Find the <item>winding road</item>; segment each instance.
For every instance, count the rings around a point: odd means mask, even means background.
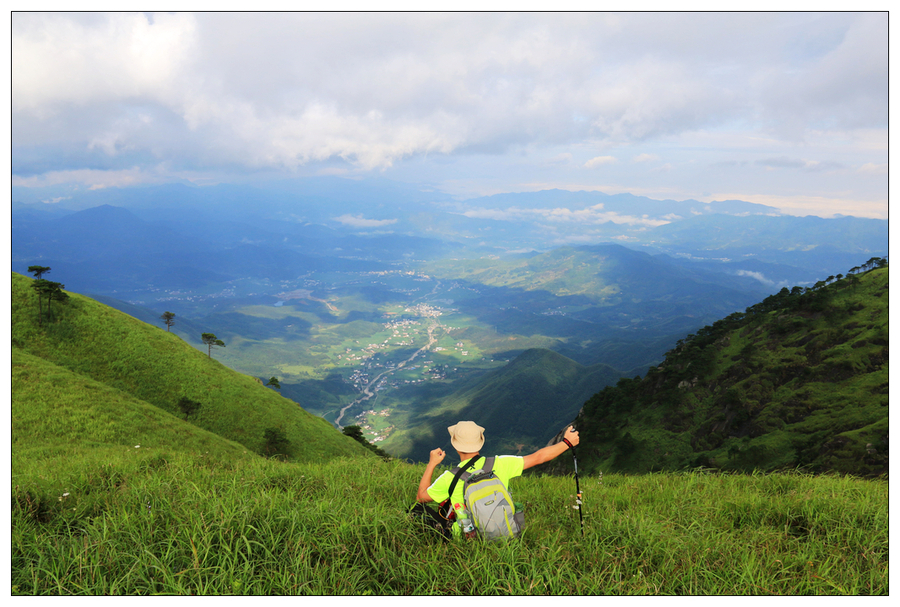
[[[428,343],[414,352],[408,359],[399,363],[395,368],[387,369],[376,376],[363,388],[363,395],[341,409],[339,414],[334,423],[340,429],[344,427],[340,423],[345,414],[350,408],[367,400],[377,395],[378,385],[382,378],[392,374],[414,360],[418,356],[427,352],[438,341],[434,336],[434,331],[440,326],[436,319],[430,318],[427,330],[428,334]]]

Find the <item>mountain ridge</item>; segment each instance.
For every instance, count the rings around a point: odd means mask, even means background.
[[[586,469],[637,473],[698,467],[749,472],[801,467],[813,471],[875,476],[888,472],[888,271],[885,260],[872,258],[865,273],[853,272],[818,283],[812,288],[785,289],[740,313],[733,314],[679,341],[662,364],[633,379],[624,379],[594,395],[577,415],[576,424],[584,433],[582,456]]]

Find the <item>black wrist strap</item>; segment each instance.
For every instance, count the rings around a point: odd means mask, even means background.
[[[569,449],[574,449],[574,446],[568,439],[564,438],[561,440],[567,445]]]

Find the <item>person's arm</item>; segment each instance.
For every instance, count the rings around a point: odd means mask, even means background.
[[[540,464],[550,461],[570,448],[563,440],[557,443],[543,448],[523,458],[523,469],[527,469]],[[566,431],[564,435],[564,440],[568,440],[573,447],[579,443],[579,433],[570,426]]]
[[[417,495],[417,502],[425,503],[434,501],[428,493],[427,490],[432,483],[432,479],[433,473],[437,466],[443,461],[445,454],[442,449],[438,448],[430,452],[430,458],[419,484]]]

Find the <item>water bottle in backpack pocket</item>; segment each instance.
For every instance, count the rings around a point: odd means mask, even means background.
[[[464,506],[457,503],[454,507],[456,514],[456,519],[460,528],[462,536],[468,539],[473,539],[477,533],[473,521]]]

